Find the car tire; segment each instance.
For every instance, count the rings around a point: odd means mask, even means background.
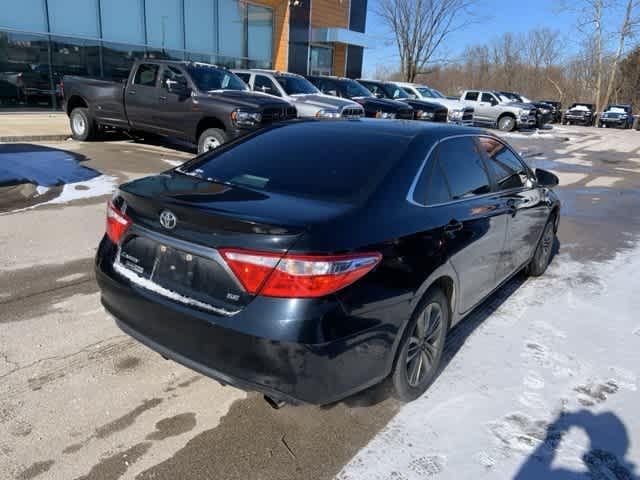
[[[546,270],[550,262],[556,238],[556,227],[555,222],[556,218],[554,214],[547,222],[532,258],[526,269],[527,275],[536,277],[542,275]]]
[[[78,107],[72,110],[69,117],[70,119],[70,126],[72,133],[72,138],[79,141],[89,141],[95,137],[96,128],[95,124],[89,114],[87,108]]]
[[[509,115],[505,115],[498,120],[498,128],[500,131],[509,132],[513,131],[516,127],[516,122],[515,118]]]
[[[216,149],[227,141],[226,133],[222,130],[217,128],[211,128],[203,131],[200,136],[198,140],[198,154],[204,153]]]
[[[446,336],[450,321],[450,307],[446,296],[439,288],[433,287],[427,291],[408,323],[399,346],[391,377],[395,397],[404,402],[409,402],[416,399],[424,393],[435,379],[439,369],[444,349]]]

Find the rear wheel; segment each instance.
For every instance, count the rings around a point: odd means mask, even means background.
[[[448,301],[443,292],[436,287],[428,291],[408,324],[400,346],[392,374],[392,381],[396,398],[406,402],[411,401],[422,395],[433,381],[438,371],[441,360],[450,319],[450,311]]]
[[[76,140],[83,141],[91,140],[95,135],[96,128],[94,123],[88,113],[88,109],[79,107],[74,109],[73,109],[70,115],[70,125],[72,133],[72,137]]]
[[[198,142],[198,154],[213,150],[217,148],[226,142],[226,135],[224,131],[220,129],[216,128],[211,128],[203,131],[200,136]]]
[[[516,122],[515,118],[509,115],[504,115],[506,116],[501,117],[498,122],[498,129],[502,131],[510,132],[514,130],[516,126]]]
[[[545,272],[550,262],[556,235],[555,234],[555,215],[548,220],[533,257],[527,268],[527,274],[531,276],[540,276]]]

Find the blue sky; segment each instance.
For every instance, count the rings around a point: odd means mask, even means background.
[[[466,46],[490,42],[494,38],[506,32],[516,33],[520,32],[524,33],[532,29],[546,27],[559,30],[566,34],[565,40],[568,51],[575,48],[575,38],[571,38],[571,31],[575,24],[575,13],[559,10],[560,0],[484,0],[477,3],[476,9],[478,22],[460,31],[456,32],[449,38],[446,50],[440,53],[446,53],[448,58],[455,58],[463,51]],[[397,48],[393,42],[393,37],[385,28],[373,12],[374,7],[378,0],[369,0],[366,30],[367,35],[372,38],[373,48],[365,49],[364,60],[364,75],[373,75],[378,64],[393,66],[398,64]]]

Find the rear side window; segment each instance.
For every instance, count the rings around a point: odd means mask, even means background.
[[[248,85],[250,81],[250,74],[246,73],[238,72],[234,72],[234,73]]]
[[[509,148],[501,142],[495,139],[487,137],[479,137],[478,141],[482,149],[486,152],[487,158],[487,165],[494,177],[500,190],[505,190],[523,187],[528,179],[528,170]]]
[[[465,100],[473,101],[477,101],[478,100],[479,92],[475,91],[468,91],[465,96]]]
[[[155,87],[159,66],[152,64],[141,64],[138,69],[134,78],[134,84],[142,86],[146,86]]]
[[[222,182],[251,189],[340,203],[358,203],[374,191],[395,163],[403,157],[411,138],[400,135],[396,132],[371,134],[371,130],[354,124],[348,128],[336,127],[333,122],[308,124],[293,124],[265,129],[238,142],[219,149],[182,167],[179,171],[212,181]]]
[[[439,160],[451,192],[451,196],[453,200],[469,198],[478,195],[490,193],[490,182],[477,145],[472,137],[458,137],[444,140],[439,147]]]
[[[439,148],[435,148],[426,162],[426,166],[414,190],[414,200],[421,204],[431,206],[444,203],[450,200],[451,196],[448,184],[438,160]]]

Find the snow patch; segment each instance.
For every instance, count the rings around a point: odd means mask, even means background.
[[[67,203],[76,200],[108,195],[114,192],[116,184],[116,177],[104,175],[89,180],[80,182],[65,184],[61,193],[58,197],[44,203],[45,204],[54,204]]]

